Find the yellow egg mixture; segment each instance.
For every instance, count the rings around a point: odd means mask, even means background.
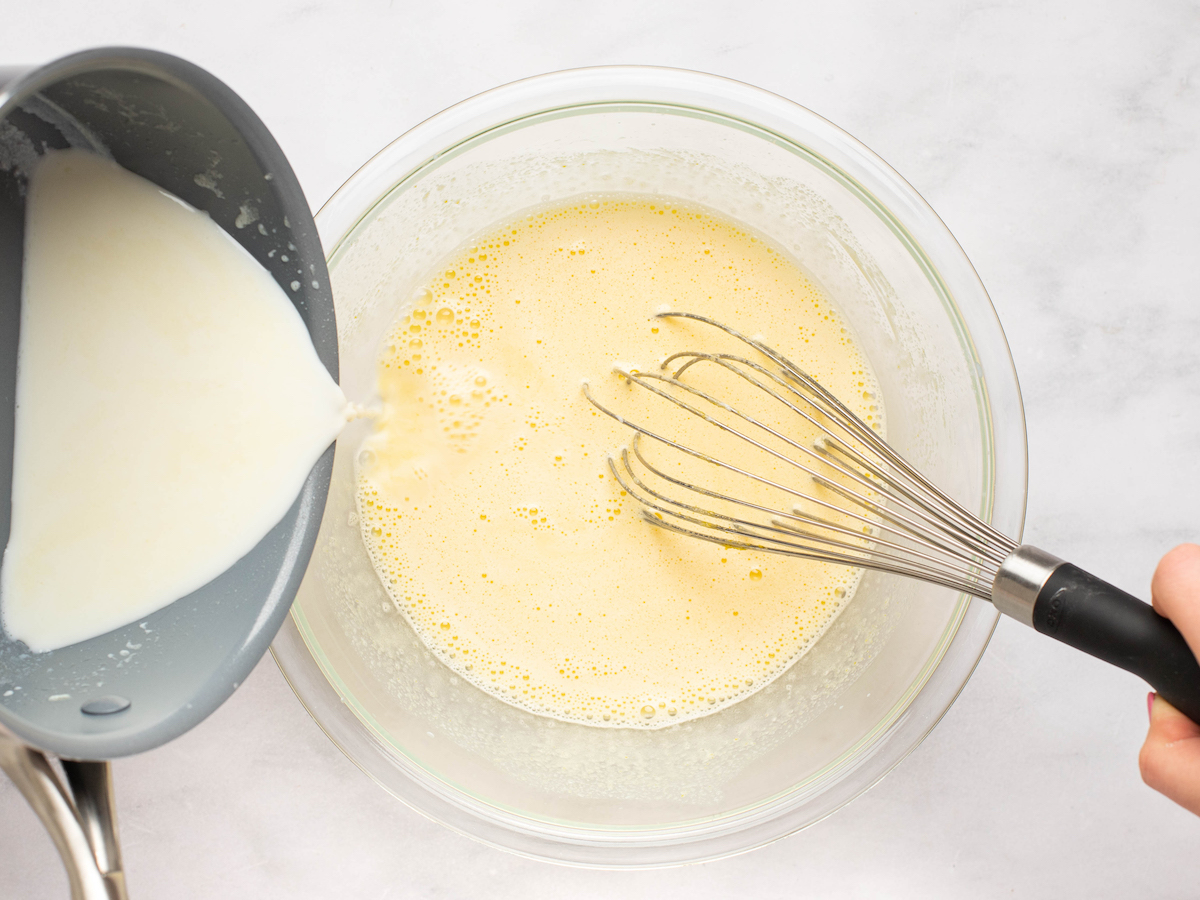
[[[591,407],[580,390],[584,378],[616,408],[639,402],[611,371],[615,361],[648,369],[680,349],[711,349],[719,335],[705,326],[651,318],[666,307],[707,315],[765,339],[823,383],[865,420],[881,425],[874,379],[847,326],[820,290],[780,251],[743,225],[668,199],[613,195],[547,208],[494,228],[431,275],[384,345],[378,371],[383,413],[358,457],[358,513],[366,546],[388,592],[430,648],[462,676],[507,702],[561,719],[613,726],[659,727],[716,711],[765,685],[814,643],[853,592],[857,570],[707,544],[648,525],[608,470],[607,455],[629,441],[629,431]]]

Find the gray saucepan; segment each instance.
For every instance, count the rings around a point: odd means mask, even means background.
[[[0,763],[47,825],[67,865],[73,896],[87,899],[125,897],[107,759],[145,751],[175,738],[204,719],[236,689],[265,652],[288,611],[314,546],[329,483],[333,456],[331,447],[315,465],[290,511],[250,553],[217,579],[155,614],[107,634],[57,651],[35,654],[0,631]],[[308,204],[284,155],[264,125],[238,96],[208,72],[171,55],[139,49],[109,48],[81,52],[33,69],[0,69],[0,546],[8,543],[25,195],[29,170],[39,155],[56,148],[81,147],[103,154],[207,213],[275,276],[304,319],[321,360],[336,379],[338,370],[336,325],[324,256]],[[59,778],[45,754],[61,757],[66,781]]]

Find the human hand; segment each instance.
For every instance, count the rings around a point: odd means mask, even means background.
[[[1196,815],[1200,815],[1200,727],[1153,692],[1149,697],[1150,729],[1139,755],[1139,766],[1145,783]],[[1193,653],[1200,659],[1200,546],[1185,543],[1168,552],[1157,566],[1151,585],[1152,603],[1155,610],[1172,621],[1184,637]]]

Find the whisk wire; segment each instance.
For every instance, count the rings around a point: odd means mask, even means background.
[[[827,519],[798,512],[794,509],[790,512],[784,512],[678,479],[657,468],[644,457],[638,445],[640,434],[635,434],[629,448],[642,466],[661,479],[696,493],[769,514],[808,523],[826,530],[863,540],[863,533],[835,523]],[[844,509],[814,496],[780,486],[794,496],[856,520],[871,528],[909,538],[927,547],[956,557],[964,563],[973,563],[973,557],[948,545],[927,540],[850,510]],[[656,492],[638,478],[628,460],[628,451],[622,451],[622,461],[629,476],[645,491],[666,502],[698,512],[700,509]],[[903,550],[900,545],[875,536],[875,543]],[[707,515],[722,516],[717,512],[703,511]],[[931,561],[937,558],[920,554]],[[818,538],[806,533],[805,537]],[[858,545],[852,549],[862,549]]]
[[[716,328],[755,349],[780,366],[784,375],[803,386],[823,402],[823,411],[890,465],[907,477],[941,509],[970,531],[980,535],[1005,556],[1018,547],[1017,543],[985,522],[969,513],[886,443],[864,422],[814,378],[768,345],[712,318],[694,313],[679,311],[657,313],[656,318],[680,318],[698,321]],[[801,394],[806,400],[809,395]]]
[[[750,360],[730,354],[707,354],[686,351],[672,355],[662,363],[664,368],[678,358],[691,357],[688,363],[673,373],[676,380],[694,363],[707,360],[718,361],[726,368],[773,396],[827,435],[826,440],[839,443],[828,427],[781,396],[728,363],[735,362],[752,368],[770,378],[787,391],[854,436],[863,448],[872,452],[893,471],[889,473],[842,446],[842,450],[853,462],[921,506],[921,490],[933,496],[929,499],[950,522],[936,516],[927,516],[905,504],[910,509],[940,530],[952,532],[955,538],[966,541],[980,552],[993,558],[999,563],[1007,556],[1009,550],[996,550],[986,535],[979,535],[979,527],[982,523],[959,508],[878,438],[874,431],[817,382],[781,356],[771,351],[772,358],[782,360],[793,380],[813,389],[817,398],[804,393],[779,375]],[[752,341],[730,330],[734,334],[747,341]]]
[[[685,318],[712,325],[764,356],[778,371],[739,354],[684,351],[662,360],[661,373],[615,370],[620,376],[783,464],[785,472],[805,473],[815,486],[813,492],[757,472],[626,418],[597,401],[585,381],[582,390],[593,406],[634,431],[629,447],[607,461],[615,480],[642,508],[642,517],[654,526],[717,544],[905,575],[990,599],[995,572],[1017,544],[971,514],[933,484],[818,381],[765,343],[697,313],[667,312],[657,318]],[[801,442],[776,426],[682,379],[685,373],[704,362],[732,374],[782,406],[822,434],[814,443]],[[794,499],[790,511],[700,485],[668,473],[647,458],[640,449],[642,437]],[[705,497],[727,507],[726,512],[688,501],[690,497]],[[685,491],[681,499],[655,486],[659,483]],[[841,503],[816,495],[817,487],[845,501]],[[804,506],[815,506],[833,516],[811,514]],[[766,523],[744,516],[766,514]]]
[[[712,527],[711,522],[678,513],[678,508],[711,518],[725,521],[741,535],[793,549],[833,548],[838,554],[838,561],[864,566],[862,534],[819,517],[795,512],[787,513],[684,482],[659,471],[646,461],[636,446],[636,434],[630,448],[622,450],[621,459],[623,470],[616,465],[616,460],[610,457],[608,466],[618,483],[646,509],[650,509],[706,527]],[[772,515],[771,525],[767,525],[696,506],[667,496],[655,490],[639,478],[628,457],[631,450],[640,463],[657,476],[698,493]],[[872,543],[875,559],[888,561],[897,566],[907,563],[924,571],[936,571],[919,563],[911,563],[911,557],[950,569],[950,573],[965,579],[974,578],[971,558],[960,555],[962,565],[948,565],[937,557],[875,535]],[[786,523],[783,519],[800,522],[857,539],[861,543],[851,543],[816,533],[802,531]],[[810,542],[803,545],[774,536],[781,534]],[[725,543],[722,539],[710,535],[704,537],[716,543]],[[660,502],[651,502],[639,494],[640,490]],[[653,524],[663,524],[659,518],[646,517]],[[899,555],[880,550],[881,546],[896,551]],[[758,549],[773,549],[757,545]]]
[[[782,453],[743,433],[711,417],[668,392],[643,382],[648,379],[664,382],[688,392],[734,415],[777,438],[814,459],[823,460],[817,452],[799,443],[753,417],[735,409],[693,386],[678,381],[674,378],[651,373],[629,372],[626,377],[682,408],[700,417],[726,432],[741,438],[778,459],[821,481],[827,480],[819,471]],[[827,465],[838,473],[870,489],[875,489],[875,485],[855,472],[824,459]],[[864,507],[875,509],[877,505],[869,498],[855,491],[846,491],[847,498]],[[753,379],[746,379],[778,399],[782,399]],[[823,427],[809,416],[804,417],[819,428]],[[785,402],[792,410],[796,408]],[[752,475],[757,480],[764,480]]]
[[[887,473],[878,470],[869,462],[860,456],[832,439],[826,439],[824,451],[830,454],[839,453],[877,477],[883,482],[889,485],[890,489],[900,493],[914,503],[920,505],[927,502],[936,509],[937,513],[948,516],[949,521],[930,515],[939,530],[954,540],[959,540],[975,551],[993,560],[998,564],[1003,561],[1007,554],[973,530],[964,526],[959,517],[950,513],[959,511],[945,508],[944,504],[936,499],[923,499],[919,487],[904,484]]]
[[[821,384],[770,347],[712,319],[692,313],[669,312],[658,317],[693,319],[713,326],[749,346],[779,368],[779,372],[738,354],[685,351],[671,355],[660,365],[665,374],[616,370],[624,378],[732,437],[747,443],[793,471],[804,472],[816,486],[842,498],[848,506],[748,469],[626,418],[597,401],[585,381],[584,395],[598,409],[636,432],[627,449],[608,463],[615,480],[642,506],[644,519],[657,527],[733,548],[751,549],[905,575],[990,599],[990,588],[997,568],[1018,544],[967,512],[891,448],[874,430]],[[669,474],[646,458],[639,444],[643,436],[716,468],[827,511],[840,521],[811,513],[793,502],[790,512],[697,484]],[[762,392],[822,434],[811,446],[681,378],[700,362],[715,365]],[[708,508],[663,492],[638,474],[633,461],[657,481],[728,506],[729,511]],[[705,410],[706,405],[743,424],[736,426]],[[766,522],[743,517],[749,512],[768,515]],[[784,452],[764,442],[769,437],[789,450]]]
[[[646,516],[646,522],[666,530],[731,548],[769,552],[813,561],[838,563],[853,567],[867,568],[919,579],[985,598],[989,596],[987,585],[981,580],[955,578],[940,569],[925,568],[908,564],[893,564],[885,558],[879,558],[868,561],[823,550],[792,549],[785,547],[771,547],[736,539],[721,539],[709,533],[695,531],[652,516]]]
[[[857,454],[843,448],[854,464],[877,478],[874,482],[820,454],[821,446],[811,449],[783,435],[776,430],[679,380],[686,370],[698,362],[714,362],[764,392],[826,434],[825,442],[837,440],[829,427],[741,369],[735,363],[755,369],[825,415],[823,410],[809,397],[797,391],[783,379],[757,363],[731,354],[708,354],[686,351],[669,356],[662,364],[663,369],[679,358],[688,357],[689,361],[669,377],[639,372],[626,373],[629,378],[653,378],[683,389],[753,424],[866,488],[886,495],[910,514],[901,518],[908,527],[919,530],[933,541],[932,534],[908,517],[914,517],[954,540],[965,542],[975,550],[1000,562],[1008,554],[995,552],[989,543],[970,530],[963,528],[957,519],[951,522],[926,512],[914,491],[889,474]],[[835,489],[849,500],[878,515],[894,519],[892,511],[856,493],[846,493],[843,487],[805,466],[792,462],[820,482]],[[655,390],[661,396],[679,403],[667,393]],[[843,407],[839,413],[853,417],[853,413]],[[871,431],[868,436],[876,443],[878,439]]]

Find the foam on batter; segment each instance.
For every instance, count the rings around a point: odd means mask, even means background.
[[[527,214],[486,234],[431,274],[383,346],[378,368],[383,414],[358,456],[358,513],[364,541],[389,595],[431,649],[463,677],[509,703],[558,718],[596,725],[661,727],[715,711],[764,686],[813,644],[852,595],[859,571],[706,544],[648,526],[607,469],[607,452],[628,441],[628,431],[590,407],[579,391],[584,377],[614,398],[612,406],[640,402],[610,371],[615,361],[648,369],[669,353],[713,338],[702,326],[651,319],[664,306],[704,314],[759,334],[821,381],[866,421],[883,426],[874,379],[844,320],[799,267],[759,235],[732,221],[670,199],[617,196],[592,197]]]

